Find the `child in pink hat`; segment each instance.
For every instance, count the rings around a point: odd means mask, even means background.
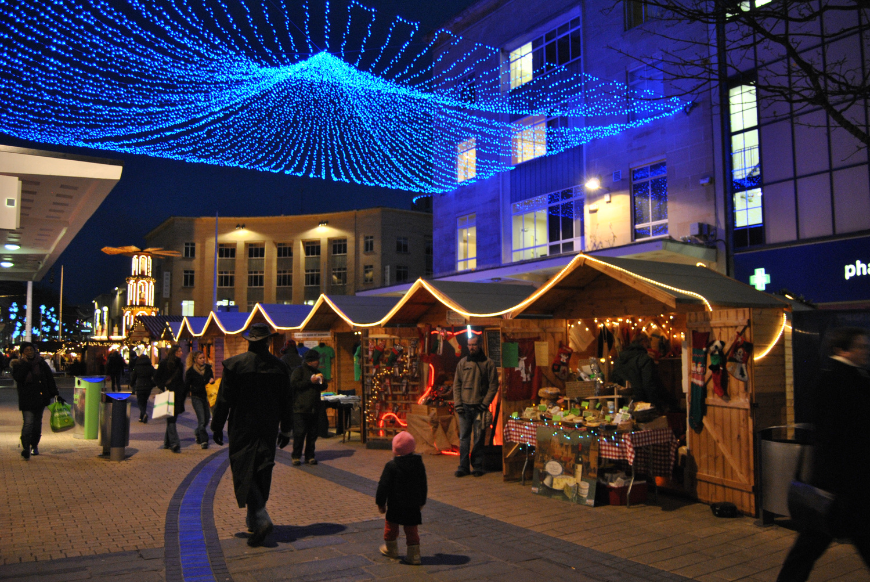
[[[381,553],[390,558],[399,558],[397,541],[401,524],[404,528],[407,545],[406,563],[413,565],[421,565],[418,525],[422,523],[421,509],[427,499],[427,480],[422,457],[414,453],[416,444],[412,435],[406,431],[398,433],[392,440],[392,449],[395,457],[386,464],[379,482],[376,495],[376,503],[381,513],[386,514],[385,519],[384,545],[380,549]]]

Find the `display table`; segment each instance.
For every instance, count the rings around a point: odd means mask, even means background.
[[[638,469],[643,467],[650,476],[663,476],[670,477],[678,444],[670,428],[661,429],[644,430],[627,433],[601,434],[598,439],[599,443],[598,455],[602,458],[626,461],[631,471],[631,479],[629,485],[629,495]],[[544,425],[543,423],[517,419],[508,419],[504,428],[504,442],[514,442],[526,447],[526,462],[523,469],[524,473],[529,459],[531,449],[537,445],[537,429],[544,426],[558,431],[564,428],[559,425]],[[564,429],[579,430],[567,425]]]

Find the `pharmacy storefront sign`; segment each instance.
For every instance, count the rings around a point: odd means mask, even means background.
[[[766,250],[737,253],[734,258],[735,278],[748,284],[761,291],[776,293],[786,290],[791,294],[818,303],[870,301],[870,236],[843,240],[792,246]]]

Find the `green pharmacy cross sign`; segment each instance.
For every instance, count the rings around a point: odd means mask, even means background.
[[[749,277],[750,284],[760,291],[765,291],[766,285],[771,283],[771,279],[770,275],[765,273],[765,268],[758,268],[754,270],[754,274]]]

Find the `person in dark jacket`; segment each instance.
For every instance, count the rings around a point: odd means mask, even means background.
[[[156,385],[154,380],[155,370],[151,362],[150,357],[143,353],[134,360],[134,364],[131,366],[130,383],[131,388],[136,394],[137,403],[139,410],[139,423],[148,423],[147,405],[151,394],[152,388]]]
[[[58,397],[59,402],[64,402],[60,396],[51,369],[38,353],[32,343],[23,341],[19,349],[20,358],[11,362],[12,375],[17,385],[19,408],[23,417],[23,424],[20,439],[22,449],[21,455],[24,460],[29,460],[31,455],[39,455],[38,445],[41,438],[42,420],[45,407],[49,404],[52,397]]]
[[[187,370],[185,374],[185,386],[190,395],[192,405],[197,417],[197,427],[195,431],[196,441],[203,449],[208,449],[209,437],[206,429],[210,420],[210,410],[206,386],[215,383],[214,374],[211,367],[206,361],[206,357],[202,351],[197,350],[190,353],[187,359]]]
[[[121,376],[124,370],[125,362],[119,351],[115,350],[108,357],[106,367],[106,373],[109,377],[111,381],[111,387],[112,391],[119,391],[121,388]]]
[[[418,525],[422,523],[421,509],[427,498],[427,479],[422,457],[414,454],[416,443],[412,435],[406,431],[402,431],[393,438],[392,447],[394,458],[385,465],[378,486],[375,500],[381,514],[386,514],[385,519],[384,545],[380,549],[381,553],[390,558],[399,558],[397,540],[399,533],[399,524],[404,527],[407,546],[406,562],[413,565],[421,565]]]
[[[634,401],[647,402],[652,404],[658,412],[665,412],[669,403],[657,374],[656,365],[649,353],[650,341],[649,337],[643,333],[639,333],[629,345],[620,352],[611,375],[611,381],[624,386],[627,380],[630,384],[630,398]]]
[[[166,429],[163,444],[161,448],[170,450],[174,453],[180,453],[181,448],[176,425],[177,417],[185,411],[184,404],[187,395],[185,390],[183,363],[181,359],[182,351],[181,347],[173,344],[170,348],[167,357],[160,361],[155,375],[157,387],[163,390],[172,390],[174,394],[174,414],[166,418]]]
[[[286,342],[284,347],[282,350],[282,355],[281,359],[287,366],[291,372],[303,364],[302,357],[299,355],[296,342],[291,339]]]
[[[870,499],[865,488],[870,479],[870,466],[862,461],[870,448],[870,433],[866,428],[866,422],[861,413],[870,407],[870,373],[867,369],[870,358],[870,338],[867,330],[859,328],[841,328],[830,332],[827,340],[830,357],[826,358],[815,386],[813,413],[814,441],[813,461],[810,484],[834,495],[830,522],[837,538],[850,538],[866,565],[870,567]],[[787,556],[776,582],[802,582],[807,580],[815,563],[834,539],[825,533],[804,528],[799,534]]]
[[[315,350],[310,350],[305,354],[303,364],[291,373],[290,378],[293,406],[293,449],[291,455],[293,465],[301,465],[304,444],[305,462],[310,465],[316,465],[315,452],[315,445],[318,434],[318,414],[321,406],[320,393],[327,389],[327,384],[319,370],[319,353]]]
[[[269,352],[269,338],[273,335],[267,324],[252,324],[244,338],[249,342],[248,351],[223,361],[223,372],[211,426],[214,442],[223,445],[223,426],[229,419],[229,456],[235,495],[240,508],[247,507],[246,525],[253,535],[247,540],[250,546],[259,546],[272,530],[273,525],[266,510],[277,446],[284,448],[289,442],[289,430],[292,412],[288,373],[285,365]]]

